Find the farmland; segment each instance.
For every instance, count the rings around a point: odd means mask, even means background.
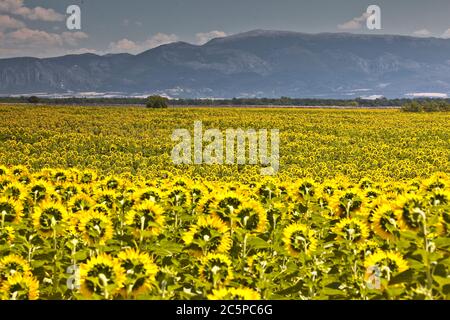
[[[133,107],[59,107],[2,105],[0,133],[0,298],[9,299],[449,299],[450,292],[450,114],[409,114],[394,110],[187,108],[156,110]],[[258,165],[174,165],[170,156],[174,143],[170,138],[174,128],[192,129],[194,121],[202,121],[204,127],[225,129],[230,128],[280,129],[280,171],[273,177],[261,177]]]

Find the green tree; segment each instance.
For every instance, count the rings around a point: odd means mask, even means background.
[[[164,97],[156,95],[155,95],[147,97],[146,106],[148,108],[167,108],[168,106],[168,99]]]
[[[39,103],[39,98],[36,96],[30,96],[29,98],[28,96],[27,102],[30,103],[34,104]]]

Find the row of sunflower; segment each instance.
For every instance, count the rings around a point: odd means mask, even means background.
[[[220,182],[176,176],[147,180],[139,176],[102,176],[93,171],[70,169],[44,169],[33,173],[23,166],[8,167],[0,166],[0,298],[5,299],[421,299],[450,299],[450,180],[447,175],[438,173],[427,179],[379,182],[365,178],[356,183],[342,179],[325,180],[319,183],[312,180],[282,181],[275,178],[258,178],[253,182]]]

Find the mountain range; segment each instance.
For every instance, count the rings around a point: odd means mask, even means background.
[[[450,94],[450,39],[409,37],[409,36],[336,33],[309,34],[283,31],[256,30],[211,40],[202,46],[179,42],[163,45],[135,55],[127,54],[111,54],[103,55],[89,54],[71,55],[49,58],[35,58],[27,57],[0,59],[0,95],[36,94],[76,96],[102,94],[134,96],[152,94],[160,94],[176,98],[276,97],[347,98],[366,96],[404,97],[411,94],[424,93]]]

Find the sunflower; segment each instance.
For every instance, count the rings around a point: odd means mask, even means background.
[[[126,213],[125,221],[127,225],[134,227],[136,232],[142,231],[144,236],[149,235],[158,235],[162,231],[165,219],[164,216],[164,209],[157,204],[148,200],[144,200],[141,204],[137,205],[131,210]]]
[[[257,187],[257,193],[260,199],[261,199],[265,202],[269,201],[275,197],[279,194],[279,190],[275,184],[273,183],[264,183]]]
[[[230,222],[231,218],[236,210],[240,207],[245,200],[240,194],[231,191],[224,194],[218,195],[215,201],[212,205],[211,210],[214,215],[226,222]]]
[[[260,300],[261,298],[260,294],[254,290],[249,288],[221,288],[219,289],[213,289],[211,294],[208,294],[207,297],[210,300]]]
[[[291,193],[292,194],[294,199],[299,200],[312,197],[316,194],[316,184],[313,180],[307,179],[304,180],[299,182],[295,184]]]
[[[3,191],[3,195],[9,198],[11,198],[18,201],[25,201],[28,195],[25,186],[21,183],[15,181],[11,183],[4,187]]]
[[[80,211],[87,211],[95,205],[95,201],[92,198],[85,194],[79,194],[73,197],[72,197],[68,203],[69,208],[71,213],[76,213]]]
[[[9,170],[6,166],[2,165],[0,165],[0,176],[8,176],[9,174]]]
[[[386,240],[394,240],[399,230],[399,224],[397,218],[399,215],[398,209],[392,205],[388,203],[384,203],[374,210],[372,218],[372,228],[375,233],[382,238]]]
[[[83,171],[78,173],[77,176],[78,182],[82,184],[89,184],[93,182],[97,179],[97,175],[95,171],[89,170],[87,169]]]
[[[158,268],[147,253],[131,249],[124,250],[126,251],[121,251],[118,255],[118,260],[121,266],[125,271],[126,276],[125,285],[121,292],[124,297],[132,296],[133,297],[149,292],[154,284],[155,278],[158,271]]]
[[[429,203],[433,206],[441,206],[450,204],[450,192],[445,190],[439,190],[435,191],[428,197],[429,201]]]
[[[348,190],[336,192],[332,198],[330,199],[329,206],[332,210],[334,214],[341,217],[345,215],[347,217],[359,214],[363,208],[363,199],[364,197],[359,189],[353,188],[349,188]]]
[[[53,181],[57,183],[63,182],[67,181],[69,172],[65,170],[52,170],[51,172],[50,170],[50,175]]]
[[[202,251],[212,253],[224,253],[229,251],[231,247],[231,239],[227,225],[217,217],[209,216],[200,216],[195,225],[191,226],[190,230],[185,233],[182,238],[186,245],[197,253],[201,253]]]
[[[371,188],[373,185],[373,184],[372,180],[366,177],[365,177],[361,179],[360,180],[358,184],[360,189],[363,190]]]
[[[115,200],[117,195],[115,191],[111,190],[95,190],[93,200],[98,204],[102,204],[106,205],[109,209],[113,209],[115,204]]]
[[[101,213],[107,216],[111,216],[112,215],[112,211],[104,204],[96,204],[89,210],[91,211]]]
[[[58,234],[63,233],[65,224],[69,220],[69,216],[64,206],[60,203],[46,200],[39,206],[35,207],[34,211],[32,215],[33,225],[40,235],[45,238],[52,236],[54,231]]]
[[[224,285],[233,279],[233,274],[232,263],[228,256],[223,254],[211,254],[211,253],[201,259],[201,263],[199,269],[200,279],[207,282],[211,283],[215,287],[218,285]]]
[[[125,271],[121,266],[119,261],[106,254],[101,254],[91,258],[85,263],[80,265],[80,291],[83,296],[88,299],[91,299],[95,297],[100,297],[106,299],[112,298],[123,288],[126,278]]]
[[[24,274],[16,273],[4,281],[1,287],[1,291],[0,296],[2,300],[37,300],[39,296],[39,282],[30,274]]]
[[[10,245],[12,244],[15,238],[15,229],[9,226],[4,226],[6,227],[0,228],[0,245],[6,245],[4,244]]]
[[[368,270],[372,270],[372,272],[378,271],[380,277],[389,281],[391,278],[391,276],[402,272],[408,270],[408,264],[401,255],[400,253],[394,251],[390,251],[386,252],[381,250],[379,250],[374,253],[366,258],[364,262],[364,267]]]
[[[117,190],[121,188],[124,184],[124,182],[122,179],[112,176],[110,176],[105,179],[104,178],[103,185],[108,189],[113,190]]]
[[[169,205],[179,207],[189,207],[191,204],[192,199],[190,194],[186,188],[179,186],[175,186],[169,191],[165,194],[165,198]]]
[[[446,188],[446,181],[441,176],[437,175],[423,181],[422,184],[423,189],[424,189],[429,192],[443,190]]]
[[[192,185],[190,189],[191,193],[192,202],[195,204],[197,204],[202,198],[206,197],[209,193],[208,189],[202,184],[198,183],[196,183]]]
[[[425,212],[425,206],[421,198],[413,195],[410,195],[406,197],[400,197],[397,202],[399,208],[400,209],[396,211],[400,229],[403,230],[410,230],[417,231],[422,223]]]
[[[260,233],[264,232],[266,228],[267,222],[267,215],[265,210],[260,203],[252,200],[243,203],[235,213],[239,225],[244,229],[248,231],[252,231]]]
[[[66,183],[61,184],[62,188],[58,187],[55,187],[57,193],[59,193],[64,200],[68,201],[74,197],[75,196],[81,193],[81,189],[79,185],[78,184],[66,182]]]
[[[17,165],[13,167],[12,167],[10,171],[13,175],[18,176],[28,175],[29,173],[28,168],[22,165]]]
[[[24,209],[20,201],[17,201],[13,199],[9,199],[3,196],[4,197],[0,197],[0,220],[2,224],[6,222],[8,223],[12,223],[16,224],[20,223],[24,214]]]
[[[303,252],[307,254],[315,251],[317,247],[317,240],[315,237],[315,231],[309,229],[306,225],[298,223],[294,223],[285,228],[283,232],[283,240],[285,244],[285,247],[289,254],[293,256],[297,256]]]
[[[36,203],[44,200],[49,199],[50,196],[55,193],[55,192],[51,184],[46,181],[41,180],[37,180],[36,182],[31,183],[29,187],[28,186],[29,193],[29,197]]]
[[[135,200],[139,202],[146,201],[144,200],[149,200],[155,202],[159,202],[162,198],[162,191],[155,187],[148,187],[146,188],[141,190],[137,192],[134,196]]]
[[[25,275],[31,273],[31,269],[27,261],[22,257],[15,254],[11,254],[0,259],[0,283],[8,278],[16,274],[20,274]]]
[[[82,213],[79,219],[79,224],[78,228],[83,238],[86,243],[92,246],[97,245],[105,245],[105,243],[113,237],[113,225],[111,221],[108,216],[100,212],[91,210]]]
[[[362,221],[356,218],[343,218],[336,224],[332,230],[338,237],[338,239],[342,239],[351,241],[356,242],[363,242],[368,238],[369,234],[369,229],[366,224]]]
[[[215,193],[211,193],[209,194],[204,196],[197,202],[196,207],[196,212],[202,214],[206,214],[208,215],[212,213],[213,206],[217,199],[217,194]]]

